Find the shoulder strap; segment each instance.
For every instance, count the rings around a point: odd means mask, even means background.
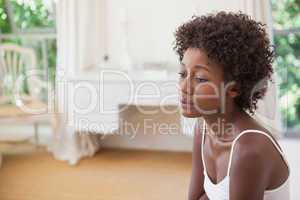
[[[205,124],[205,120],[203,119],[202,133],[202,137],[201,152],[202,162],[204,170],[204,173],[206,173],[206,168],[204,158],[204,147],[205,133],[205,126],[206,128]]]
[[[239,138],[245,134],[250,132],[251,133],[259,133],[267,137],[272,143],[280,154],[284,161],[288,167],[289,170],[289,168],[288,163],[285,157],[283,152],[279,146],[270,135],[262,131],[253,129],[248,129],[243,131],[233,140],[231,148],[229,160],[227,172],[227,176],[229,176],[232,160],[233,152],[235,144]]]

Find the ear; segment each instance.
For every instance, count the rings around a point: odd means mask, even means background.
[[[239,96],[240,92],[240,88],[238,84],[234,81],[231,81],[231,83],[230,81],[226,87],[226,95],[227,95],[232,98],[237,98],[235,97]]]

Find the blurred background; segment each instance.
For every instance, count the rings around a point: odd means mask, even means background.
[[[78,0],[0,0],[0,53],[1,57],[0,124],[0,157],[3,163],[0,169],[0,187],[0,199],[12,199],[13,193],[16,199],[99,199],[98,188],[92,185],[86,189],[79,182],[88,182],[106,189],[100,199],[121,199],[121,193],[125,195],[122,199],[142,199],[135,191],[147,192],[157,179],[163,177],[166,181],[159,184],[161,189],[154,188],[150,191],[161,195],[149,195],[149,199],[169,198],[174,191],[179,191],[172,199],[185,199],[189,177],[192,141],[192,129],[195,121],[182,118],[177,110],[177,97],[170,98],[163,103],[163,107],[175,111],[171,114],[162,113],[158,105],[164,98],[178,92],[174,86],[177,82],[178,59],[172,49],[175,28],[189,19],[193,14],[200,15],[222,10],[231,11],[241,10],[267,25],[267,30],[275,48],[276,56],[274,63],[276,78],[276,92],[268,95],[275,100],[262,112],[271,113],[270,124],[280,131],[278,137],[286,153],[293,169],[292,190],[292,199],[300,199],[300,193],[296,189],[299,185],[300,171],[300,161],[297,155],[300,142],[300,0],[229,0],[224,3],[216,0],[160,1]],[[27,69],[33,69],[36,77],[28,80],[21,80],[21,97],[16,99],[14,93],[18,75],[26,76]],[[131,79],[133,87],[147,97],[129,101],[130,88],[126,82],[126,77]],[[175,135],[162,134],[154,124],[174,124]],[[134,124],[144,124],[133,131],[124,131],[124,121]],[[61,186],[56,187],[57,181],[52,178],[58,174],[64,177],[70,173],[74,177],[60,182]],[[129,186],[112,190],[113,184],[117,182],[116,172],[122,179],[121,183]],[[142,170],[149,174],[149,185],[138,183],[143,177]],[[104,82],[100,82],[100,74],[107,69],[110,74]],[[146,134],[144,121],[150,119],[152,129]],[[145,114],[136,107],[141,106],[144,110],[158,110],[153,114]],[[22,107],[40,111],[28,116]],[[107,115],[101,112],[103,107],[116,111]],[[55,160],[64,160],[78,168],[67,166]],[[81,163],[77,166],[79,159],[92,156]],[[151,162],[157,174],[151,174]],[[98,176],[94,181],[88,171]],[[124,170],[117,168],[120,164],[126,165]],[[156,89],[160,91],[160,97],[155,96]],[[136,191],[131,183],[139,185]],[[50,187],[60,188],[56,193]],[[141,164],[140,168],[136,164],[137,159]],[[22,174],[22,170],[27,171],[26,175]],[[146,87],[140,87],[146,81]],[[81,193],[90,193],[88,197]],[[105,168],[102,173],[101,166]],[[132,181],[131,176],[136,176]]]
[[[281,79],[280,90],[280,107],[283,123],[287,128],[286,136],[295,136],[300,127],[300,97],[299,93],[300,81],[300,63],[299,59],[300,53],[300,2],[297,0],[271,0],[272,10],[273,25],[272,29],[274,33],[274,44],[276,47],[276,59],[274,65],[276,71]],[[56,47],[56,35],[55,20],[56,22],[55,2],[50,0],[9,0],[11,1],[0,0],[0,30],[1,32],[0,39],[2,43],[9,42],[34,48],[37,55],[38,65],[39,68],[47,71],[49,81],[54,84],[55,77],[56,57],[57,50]]]

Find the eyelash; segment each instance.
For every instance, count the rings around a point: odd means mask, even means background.
[[[209,80],[201,78],[194,78],[198,81],[196,82],[200,82],[201,84],[201,82],[205,82]],[[178,73],[181,79],[185,77],[186,73],[184,72],[180,72]]]
[[[180,72],[178,73],[180,77],[181,78],[185,78],[183,77],[187,74],[184,72]]]
[[[209,81],[207,79],[199,78],[194,78],[198,81],[196,82],[204,82]]]

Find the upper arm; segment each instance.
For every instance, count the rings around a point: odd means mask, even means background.
[[[230,173],[230,200],[263,200],[264,192],[267,187],[269,179],[268,166],[267,168],[268,163],[267,163],[263,153],[264,149],[255,143],[254,139],[255,135],[249,134],[240,138],[237,142],[234,148],[234,152]]]
[[[192,171],[189,188],[189,200],[198,200],[204,193],[203,183],[204,183],[203,167],[201,151],[202,139],[202,130],[199,126],[199,122],[197,121],[194,131],[193,145],[192,160]]]

